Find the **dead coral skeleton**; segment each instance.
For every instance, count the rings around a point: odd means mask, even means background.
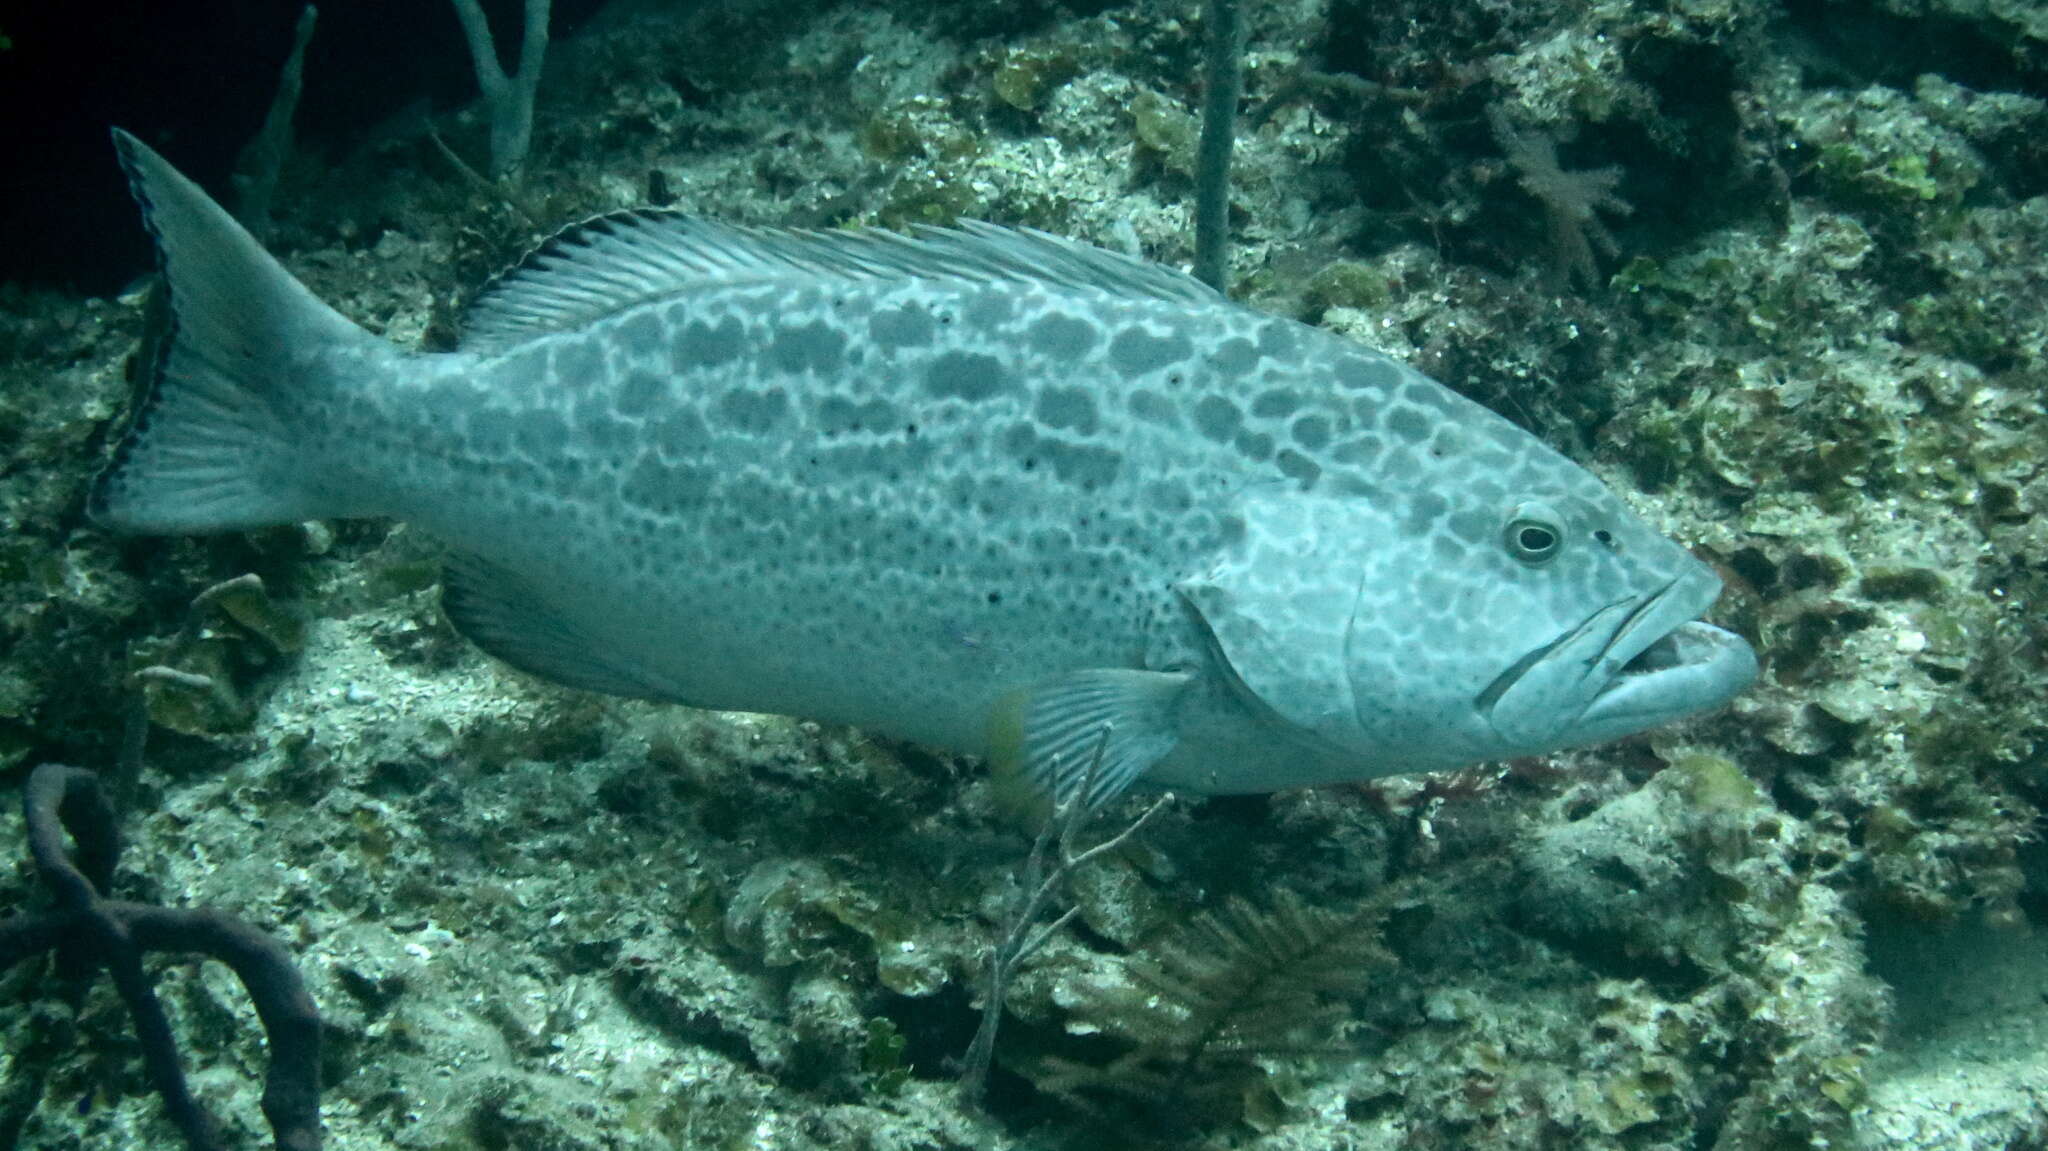
[[[990,952],[986,966],[983,1010],[979,1027],[965,1057],[959,1083],[964,1098],[978,1102],[984,1090],[1007,992],[1020,966],[1072,920],[1080,908],[1072,905],[1048,923],[1038,924],[1039,916],[1082,865],[1121,848],[1175,798],[1170,792],[1159,797],[1119,834],[1083,850],[1078,841],[1100,807],[1094,799],[1112,726],[1104,724],[1085,774],[1056,803],[1030,849],[1020,889],[1023,893],[1004,934]],[[1049,775],[1056,780],[1063,776],[1056,762]]]
[[[516,71],[508,74],[500,62],[497,45],[479,0],[451,0],[467,40],[490,125],[491,172],[494,176],[516,183],[531,141],[533,109],[547,47],[550,0],[526,0],[522,37]]]
[[[138,768],[148,721],[160,714],[158,693],[169,691],[201,700],[229,727],[243,725],[253,717],[253,708],[217,665],[199,671],[185,665],[209,637],[211,625],[218,619],[228,619],[237,631],[257,637],[274,653],[291,654],[303,644],[302,624],[272,601],[262,579],[252,572],[207,587],[194,598],[180,630],[152,660],[130,672],[130,685],[138,690],[128,716],[128,728],[117,782],[124,787]]]

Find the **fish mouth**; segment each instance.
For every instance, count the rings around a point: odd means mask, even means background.
[[[1610,695],[1668,690],[1674,676],[1735,681],[1726,693],[1731,696],[1754,679],[1756,662],[1753,649],[1737,634],[1698,620],[1688,620],[1658,638],[1624,663],[1595,698],[1596,707]]]
[[[1743,638],[1698,619],[1719,596],[1721,581],[1704,567],[1680,576],[1647,595],[1611,603],[1550,644],[1529,653],[1486,689],[1477,702],[1504,741],[1529,753],[1603,742],[1717,707],[1747,687],[1758,673],[1754,652]]]
[[[1758,672],[1754,650],[1740,636],[1697,618],[1719,597],[1721,581],[1708,572],[1676,580],[1638,603],[1617,625],[1590,669],[1599,685],[1575,726],[1598,730],[1590,738],[1603,740],[1718,706],[1751,684]]]

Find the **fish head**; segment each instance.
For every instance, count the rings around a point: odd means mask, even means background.
[[[1456,686],[1434,702],[1469,741],[1461,753],[1473,759],[1497,759],[1607,742],[1720,706],[1755,681],[1756,655],[1743,638],[1700,619],[1719,597],[1723,584],[1713,569],[1650,525],[1590,475],[1545,451],[1554,478],[1487,510],[1496,527],[1457,562],[1439,547],[1450,582],[1471,582],[1452,594],[1452,607],[1417,628],[1354,629],[1347,637],[1354,696],[1363,701],[1377,683],[1388,682],[1395,661],[1373,655],[1371,648],[1435,642],[1445,646],[1444,681]]]
[[[1245,703],[1323,765],[1310,770],[1325,779],[1442,768],[1604,742],[1720,705],[1754,680],[1756,657],[1742,638],[1698,620],[1722,589],[1714,570],[1650,526],[1592,475],[1488,412],[1486,418],[1468,459],[1420,451],[1406,468],[1333,480],[1320,490],[1251,490],[1234,501],[1216,565],[1179,588],[1204,627],[1214,665]],[[1512,454],[1480,449],[1478,442],[1511,444]],[[1327,764],[1356,763],[1356,776]]]

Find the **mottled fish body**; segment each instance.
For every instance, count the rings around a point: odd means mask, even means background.
[[[127,531],[209,531],[321,517],[383,515],[409,520],[452,545],[445,600],[451,619],[487,651],[548,679],[609,693],[842,722],[997,759],[1043,790],[1071,779],[1100,752],[1099,796],[1137,782],[1243,792],[1453,765],[1602,741],[1721,704],[1755,675],[1748,645],[1697,620],[1721,586],[1708,568],[1648,527],[1597,480],[1523,431],[1394,360],[1303,325],[1243,309],[1179,273],[1049,236],[976,225],[909,236],[740,229],[679,215],[629,212],[571,230],[543,247],[479,300],[460,352],[410,355],[368,334],[316,301],[202,193],[131,136],[117,144],[163,254],[176,325],[135,424],[92,499],[99,521]]]

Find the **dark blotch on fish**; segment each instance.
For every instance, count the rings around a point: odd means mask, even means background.
[[[1184,335],[1154,336],[1136,325],[1120,331],[1110,344],[1109,354],[1112,367],[1130,376],[1142,375],[1186,360],[1192,352],[1190,341]]]
[[[916,304],[905,304],[896,308],[878,312],[869,320],[869,336],[875,343],[886,349],[920,346],[930,343],[934,337],[935,325],[928,309]]]
[[[983,400],[1005,391],[1008,385],[1002,365],[995,357],[983,354],[959,352],[946,352],[933,359],[926,371],[924,381],[927,392],[938,397],[954,396],[970,401]]]

